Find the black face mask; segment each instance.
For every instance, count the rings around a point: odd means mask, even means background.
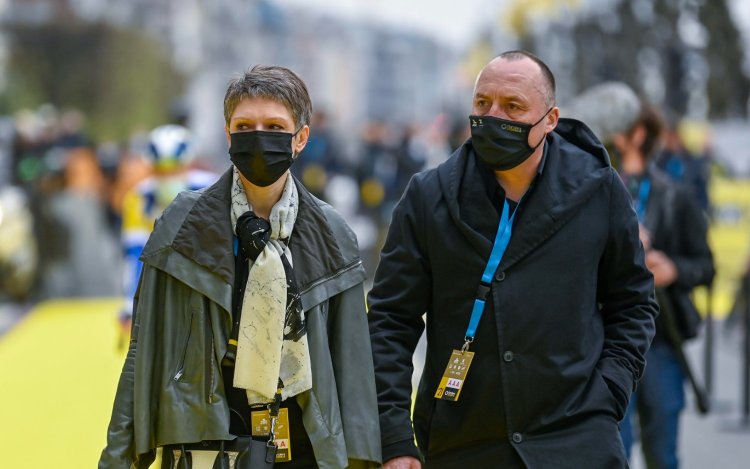
[[[230,134],[230,145],[229,152],[231,161],[239,171],[248,181],[257,186],[266,187],[274,183],[289,169],[295,158],[292,149],[292,138],[296,135],[287,132],[267,131],[252,131],[248,132],[239,132]]]
[[[529,146],[528,139],[531,129],[543,120],[552,109],[551,107],[540,119],[533,124],[529,124],[488,116],[470,116],[471,134],[472,145],[481,161],[492,169],[498,171],[503,171],[511,169],[519,165],[529,158],[542,142],[545,136],[533,147]]]

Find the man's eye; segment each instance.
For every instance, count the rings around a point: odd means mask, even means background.
[[[477,107],[482,107],[486,106],[486,101],[484,100],[478,100],[476,103]]]
[[[281,125],[277,124],[273,124],[269,126],[270,129],[275,130],[283,130],[283,127]]]

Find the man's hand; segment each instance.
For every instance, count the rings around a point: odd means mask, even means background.
[[[421,463],[418,459],[411,456],[404,456],[395,458],[386,461],[383,467],[385,469],[421,469]]]
[[[678,273],[675,265],[669,257],[661,251],[652,250],[646,253],[646,266],[652,273],[654,277],[654,282],[656,287],[666,287],[672,284],[677,278]]]

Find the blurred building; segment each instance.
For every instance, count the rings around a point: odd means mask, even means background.
[[[749,36],[743,33],[749,26],[741,21],[750,20],[750,14],[738,15],[739,10],[748,8],[748,3],[735,0],[706,1],[702,0],[510,0],[497,7],[497,22],[481,36],[474,49],[489,46],[489,50],[503,50],[516,45],[534,52],[549,64],[558,79],[558,100],[563,103],[584,89],[604,81],[623,81],[653,102],[677,116],[685,116],[695,119],[747,117],[750,93]]]
[[[270,63],[288,66],[298,72],[309,85],[315,108],[325,109],[333,119],[332,127],[352,130],[341,136],[344,144],[351,145],[360,128],[371,119],[385,119],[396,123],[427,122],[452,103],[450,80],[458,57],[455,51],[433,39],[408,31],[368,23],[367,19],[352,21],[329,16],[304,8],[283,7],[270,0],[135,0],[112,2],[104,0],[5,0],[0,7],[3,22],[43,23],[68,17],[138,28],[159,39],[169,46],[176,67],[190,78],[184,104],[188,114],[188,123],[195,132],[201,154],[224,155],[226,145],[223,130],[222,101],[227,82],[232,75],[258,63]]]

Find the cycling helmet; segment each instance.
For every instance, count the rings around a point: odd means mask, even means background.
[[[156,170],[170,170],[179,168],[188,164],[192,156],[191,151],[191,135],[188,129],[179,125],[170,124],[157,127],[152,130],[149,136],[148,155],[152,160]]]

